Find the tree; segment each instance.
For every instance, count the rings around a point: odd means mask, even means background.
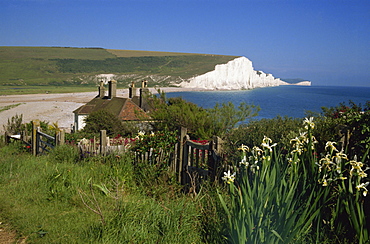
[[[152,126],[157,129],[162,129],[167,128],[171,130],[176,130],[180,127],[184,127],[188,129],[188,134],[192,137],[198,139],[210,139],[214,134],[221,137],[230,130],[234,128],[238,123],[257,115],[259,108],[253,105],[248,105],[242,102],[237,108],[231,103],[216,104],[214,108],[209,109],[205,109],[193,103],[186,101],[180,97],[167,99],[164,93],[159,91],[160,95],[159,97],[153,96],[152,100],[154,109],[150,115],[157,122]]]
[[[217,104],[212,108],[207,110],[213,122],[212,124],[214,128],[213,129],[215,135],[222,136],[226,133],[230,131],[231,129],[235,128],[238,123],[246,120],[253,117],[257,116],[260,109],[260,106],[249,105],[243,102],[236,108],[233,103],[229,102],[227,103]]]

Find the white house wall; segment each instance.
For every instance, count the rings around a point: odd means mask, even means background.
[[[77,115],[75,119],[76,129],[76,131],[80,130],[84,128],[86,124],[85,121],[85,117],[86,119],[87,115]]]

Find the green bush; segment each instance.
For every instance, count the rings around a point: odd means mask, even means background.
[[[161,93],[160,97],[153,96],[151,101],[156,109],[151,112],[150,115],[155,121],[153,128],[160,130],[167,128],[170,130],[177,130],[182,127],[187,128],[190,137],[196,139],[209,139],[216,135],[221,137],[230,130],[234,129],[238,122],[241,122],[256,116],[259,110],[259,106],[249,105],[242,103],[237,107],[236,107],[231,103],[216,104],[213,108],[207,109],[200,107],[193,103],[186,101],[180,97],[166,99],[165,93]]]
[[[99,110],[95,112],[92,112],[85,120],[86,125],[83,130],[83,132],[88,133],[98,133],[102,130],[106,130],[107,135],[111,136],[114,135],[121,134],[125,134],[126,132],[125,128],[123,125],[122,121],[113,114],[111,112],[104,110]]]
[[[290,144],[289,138],[293,138],[299,135],[299,131],[301,127],[302,123],[301,119],[286,117],[277,116],[277,117],[271,119],[267,119],[255,120],[249,122],[248,124],[242,125],[235,129],[230,131],[231,132],[226,135],[225,140],[226,140],[225,149],[230,161],[235,161],[239,159],[239,154],[235,153],[240,145],[245,145],[251,148],[254,146],[259,145],[265,136],[277,143],[277,148],[282,149],[284,153],[286,151]]]

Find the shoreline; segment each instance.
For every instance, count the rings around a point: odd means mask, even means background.
[[[50,122],[48,124],[57,123],[59,127],[66,130],[66,132],[70,132],[74,121],[74,116],[73,111],[91,100],[98,95],[98,91],[94,92],[59,93],[54,93],[11,95],[0,95],[0,109],[6,106],[11,105],[20,104],[17,106],[0,112],[0,133],[4,133],[4,127],[13,116],[19,115],[23,115],[23,123],[28,123],[33,120],[37,119],[41,121]],[[150,92],[153,94],[157,94],[158,89],[165,92],[202,91],[211,91],[214,89],[194,88],[168,87],[149,87]],[[128,88],[124,89],[117,89],[117,97],[121,97],[128,98]]]

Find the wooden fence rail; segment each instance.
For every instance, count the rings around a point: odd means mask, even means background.
[[[35,156],[48,152],[57,145],[61,145],[65,143],[65,131],[58,131],[55,136],[51,136],[45,133],[41,132],[40,123],[39,119],[32,121],[32,126],[31,137],[27,136],[26,132],[22,132],[22,134],[18,135],[10,135],[5,132],[5,143],[8,144],[11,139],[18,140],[22,141],[25,145],[30,147],[33,155]]]
[[[218,137],[214,137],[213,140],[207,143],[198,143],[191,140],[187,134],[187,128],[181,128],[178,142],[174,144],[170,150],[159,149],[155,154],[152,149],[146,152],[134,152],[135,163],[148,163],[153,164],[166,163],[169,169],[177,175],[178,182],[184,185],[187,185],[195,191],[199,188],[199,184],[205,179],[216,180],[218,176],[222,161],[222,147],[223,141]],[[7,143],[11,139],[19,139],[31,147],[33,155],[38,155],[49,151],[57,145],[65,144],[65,136],[64,131],[56,132],[55,138],[40,131],[40,121],[32,121],[32,134],[30,138],[26,135],[5,135]],[[119,154],[129,151],[129,145],[117,145],[111,146],[109,137],[106,136],[106,131],[102,129],[98,142],[95,137],[93,140],[83,139],[79,142],[78,146],[81,157],[87,157],[99,155],[103,156],[114,153]]]
[[[187,134],[186,128],[182,128],[179,137],[179,141],[173,145],[170,149],[156,149],[156,151],[152,148],[145,152],[133,151],[135,164],[141,163],[150,164],[166,164],[171,172],[177,175],[178,182],[184,185],[190,185],[198,189],[201,182],[206,179],[216,180],[219,174],[218,169],[220,168],[222,160],[222,140],[218,137],[214,137],[212,141],[204,144],[192,141]],[[126,145],[110,146],[109,143],[110,139],[106,135],[105,130],[101,130],[99,139],[94,138],[93,140],[83,139],[79,142],[79,146],[81,157],[87,157],[99,155],[117,154],[130,151]]]

